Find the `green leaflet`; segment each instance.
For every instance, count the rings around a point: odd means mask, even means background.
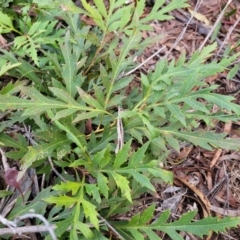
[[[228,81],[229,80],[233,79],[233,76],[234,78],[236,74],[237,74],[240,67],[239,63],[238,65],[237,63],[229,72],[227,76]]]
[[[208,114],[210,114],[210,111],[200,102],[194,100],[190,98],[189,97],[185,103],[191,107],[192,109],[201,111],[202,112]]]
[[[75,221],[77,222],[74,222],[74,227],[72,231],[76,231],[76,235],[77,235],[77,231],[79,231],[83,234],[85,238],[90,239],[95,236],[92,232],[89,226],[88,225],[78,221],[79,222]],[[71,224],[68,225],[71,226]]]
[[[1,95],[12,94],[19,92],[23,86],[27,84],[27,82],[25,81],[17,81],[13,83],[11,82],[10,82],[5,86],[3,86],[0,92]],[[20,65],[19,63],[18,65]]]
[[[16,136],[17,140],[12,138],[5,134],[1,133],[0,134],[0,145],[4,146],[5,147],[11,147],[15,149],[15,150],[6,153],[6,155],[7,157],[18,160],[20,159],[26,154],[27,150],[27,146],[28,144],[25,138],[20,134],[16,134]]]
[[[111,172],[111,174],[117,185],[121,190],[122,194],[122,196],[126,197],[126,199],[130,202],[132,202],[131,191],[130,187],[129,186],[129,182],[126,177],[123,176],[115,172]]]
[[[87,201],[83,199],[82,202],[81,201],[84,211],[85,215],[88,217],[89,217],[91,223],[93,224],[96,229],[99,229],[99,222],[97,216],[98,214],[96,210],[96,206],[95,206],[88,201]]]
[[[21,58],[23,57],[17,57],[11,52],[1,49],[0,48],[0,53],[1,51],[4,55],[2,57],[13,64],[17,64],[21,63],[21,65],[19,65],[19,67],[14,68],[14,72],[10,71],[12,75],[22,80],[22,76],[23,77],[31,81],[36,85],[34,86],[40,90],[46,91],[45,90],[42,84],[40,76],[36,73],[37,69],[33,65],[26,61]]]
[[[134,170],[127,171],[127,170],[124,172],[129,173],[130,173],[137,182],[148,189],[154,192],[156,191],[154,186],[151,183],[148,177],[147,177],[143,174],[141,174],[138,172]]]
[[[94,4],[95,3],[97,8],[104,18],[107,18],[108,14],[105,7],[104,3],[101,1],[94,0]]]
[[[80,211],[82,210],[80,204],[77,204],[74,210],[73,211],[74,216],[73,221],[73,222],[69,225],[73,227],[72,228],[70,233],[70,237],[71,239],[73,234],[75,240],[76,238],[77,240],[78,236],[77,232],[80,230],[80,231],[84,236],[86,238],[92,238],[93,236],[93,234],[89,226],[88,225],[83,223],[83,221],[79,221],[79,219]]]
[[[68,141],[69,140],[64,137],[57,139],[56,140],[56,141],[48,143],[44,143],[37,145],[29,147],[28,146],[28,151],[23,157],[21,161],[22,167],[22,169],[26,169],[25,170],[31,166],[35,161],[51,156],[52,152],[59,146],[62,145],[67,144]]]
[[[179,106],[177,105],[172,104],[168,104],[167,106],[171,113],[173,118],[177,118],[186,128],[186,122],[184,114],[182,113]]]
[[[57,35],[55,39],[47,35],[52,34],[53,29],[57,23],[57,21],[51,21],[53,22],[47,21],[36,21],[29,27],[28,32],[21,36],[16,37],[14,40],[14,47],[16,47],[16,49],[21,51],[22,49],[26,54],[27,52],[34,62],[36,66],[40,67],[39,58],[37,52],[40,47],[40,45],[44,43],[45,44],[49,43],[54,45],[56,40],[57,42]],[[41,37],[38,36],[41,35]]]
[[[98,186],[95,184],[85,184],[85,189],[87,194],[93,198],[98,204],[101,203],[101,199],[99,190],[100,190]]]
[[[62,196],[56,196],[58,197],[52,196],[48,197],[43,200],[48,203],[55,204],[58,206],[72,207],[78,200],[77,198],[71,197],[64,195]]]
[[[7,197],[8,196],[13,194],[13,192],[4,190],[0,190],[0,199],[3,198]]]
[[[21,135],[20,134],[16,134],[16,138],[18,139],[17,141],[14,139],[3,133],[0,133],[0,144],[4,146],[11,147],[18,149],[23,152],[26,152],[27,150],[27,142],[25,138]]]
[[[74,82],[75,81],[76,71],[76,69],[75,71],[78,58],[77,60],[75,53],[72,48],[70,40],[70,34],[68,31],[67,34],[66,33],[64,44],[61,44],[61,49],[64,59],[65,62],[62,70],[62,74],[66,87],[67,90],[70,95],[70,96],[74,97],[74,96],[76,92],[76,86]]]
[[[226,232],[226,228],[237,226],[240,222],[240,218],[238,217],[231,218],[227,217],[223,219],[219,219],[216,217],[208,217],[201,220],[196,221],[192,221],[195,216],[197,212],[195,211],[189,212],[183,215],[176,221],[168,223],[167,221],[170,216],[170,212],[168,211],[163,212],[158,219],[157,219],[150,224],[148,224],[148,220],[152,218],[154,213],[155,206],[153,205],[146,209],[140,216],[140,213],[133,217],[127,224],[123,223],[116,223],[112,224],[122,233],[127,234],[127,232],[130,232],[134,240],[138,237],[142,238],[142,233],[144,233],[151,239],[161,239],[153,232],[157,230],[164,232],[168,234],[171,239],[183,240],[182,236],[176,231],[183,231],[190,232],[195,235],[202,238],[205,235],[209,235],[210,231],[219,232]]]
[[[58,237],[60,236],[67,231],[68,227],[71,226],[73,219],[73,217],[72,216],[68,216],[66,219],[58,221],[56,224],[57,226],[57,230],[56,228],[55,233]],[[48,234],[48,237],[46,237],[46,240],[52,240],[52,239]]]
[[[182,85],[180,91],[180,95],[183,96],[189,95],[189,92],[190,94],[193,88],[194,87],[198,84],[199,80],[198,81],[199,73],[197,70],[191,74],[190,73],[190,77],[185,79],[182,83]]]
[[[4,66],[1,66],[0,75],[1,76],[7,72],[7,71],[11,69],[19,66],[20,64],[21,66],[21,63],[9,64],[6,63]]]
[[[194,144],[194,145],[202,147],[209,150],[212,150],[212,147],[219,148],[221,148],[230,150],[238,150],[240,145],[240,139],[237,138],[233,139],[224,139],[224,138],[227,134],[224,133],[220,134],[215,134],[211,132],[201,132],[197,131],[193,132],[181,132],[177,130],[173,130],[167,129],[168,130],[162,129],[163,133],[170,134],[174,135],[178,137]]]
[[[1,10],[0,12],[0,25],[1,29],[0,33],[7,33],[13,31],[11,30],[15,30],[13,26],[13,24],[11,18],[6,14],[4,14]]]
[[[116,155],[116,157],[114,161],[113,167],[115,168],[119,168],[123,163],[127,161],[131,145],[132,140],[131,142],[131,140],[127,142],[123,147]]]
[[[0,109],[4,110],[9,109],[26,109],[23,114],[23,115],[28,116],[35,115],[41,113],[50,109],[62,108],[66,108],[71,109],[77,111],[85,110],[86,111],[93,111],[93,109],[80,104],[75,101],[66,95],[63,94],[68,94],[63,91],[63,90],[52,88],[50,89],[57,95],[67,101],[67,103],[62,103],[64,102],[54,100],[43,95],[38,91],[34,88],[22,87],[22,91],[29,97],[34,101],[32,101],[24,99],[19,99],[18,97],[5,95],[0,95]],[[102,108],[100,109],[95,110],[99,112],[103,111]],[[59,116],[58,114],[58,118],[62,116],[61,115]]]
[[[99,8],[99,10],[93,7],[89,4],[85,1],[87,0],[82,0],[82,3],[84,7],[88,12],[89,13],[88,15],[93,18],[94,21],[97,22],[99,27],[100,27],[104,32],[106,28],[105,23],[103,20],[101,13],[103,13],[106,17],[106,11],[104,6],[102,5],[104,4],[96,4],[101,7],[101,11]]]
[[[32,102],[28,100],[22,99],[17,98],[19,97],[12,96],[8,96],[0,95],[0,108],[1,110],[5,110],[10,108],[11,109],[20,109],[30,107],[36,106],[36,103]],[[36,110],[36,107],[35,108]]]
[[[65,182],[61,182],[61,184],[60,185],[56,185],[52,188],[57,191],[68,192],[72,192],[72,195],[75,195],[79,190],[82,186],[82,183],[80,182],[74,182],[69,181]]]
[[[195,97],[201,97],[212,103],[214,103],[218,105],[221,109],[226,109],[228,111],[232,111],[239,115],[240,113],[240,107],[238,105],[231,102],[232,100],[233,102],[234,98],[230,96],[225,96],[218,94],[210,93],[212,94],[195,94],[194,98]]]
[[[85,231],[83,234],[88,236],[92,235],[89,227],[88,226],[82,223],[81,225],[79,222],[80,206],[82,207],[84,211],[84,215],[89,219],[96,229],[99,229],[99,224],[98,217],[97,219],[98,214],[96,210],[96,206],[94,205],[90,202],[84,199],[82,191],[84,187],[90,189],[87,189],[87,193],[92,193],[93,197],[95,197],[94,192],[94,187],[96,191],[97,189],[94,185],[81,183],[69,182],[64,182],[66,183],[61,183],[61,185],[57,185],[53,188],[58,192],[61,190],[64,192],[72,192],[72,196],[65,195],[55,196],[51,196],[44,199],[47,203],[57,204],[55,205],[58,206],[64,206],[67,208],[71,207],[73,210],[74,219],[72,225],[73,223],[73,227],[71,230],[71,234],[76,234],[76,229],[78,229],[82,231],[85,229],[86,233]]]
[[[92,106],[97,109],[101,111],[104,111],[103,105],[102,107],[99,102],[96,100],[90,95],[85,92],[80,88],[78,88],[78,91],[80,96],[83,101],[91,106]]]
[[[168,15],[166,13],[180,7],[186,7],[189,5],[187,4],[186,4],[184,0],[178,1],[179,0],[174,0],[170,2],[167,6],[163,8],[160,8],[163,4],[164,4],[164,1],[161,0],[157,1],[156,2],[156,3],[152,9],[150,14],[139,22],[144,23],[152,20],[157,19],[161,21],[169,19],[171,19],[172,18]],[[160,9],[159,11],[159,7]]]
[[[110,19],[109,27],[109,31],[113,31],[122,30],[124,26],[126,26],[132,14],[132,13],[131,9],[127,6],[123,7],[122,7],[118,9],[117,10],[117,11],[113,13],[112,17]]]
[[[132,83],[133,77],[134,76],[129,76],[131,77],[124,77],[119,80],[116,82],[115,83],[113,87],[112,92],[116,92],[124,88],[125,87],[127,87],[130,83],[131,81]],[[112,101],[111,99],[110,101]]]
[[[167,134],[166,133],[165,138],[168,144],[172,147],[178,152],[180,152],[180,148],[178,140],[176,140],[171,134]]]
[[[131,155],[129,161],[129,166],[135,167],[136,166],[140,165],[144,161],[145,153],[147,150],[149,146],[150,142],[146,142],[141,148],[137,148],[139,149]]]
[[[99,173],[97,175],[97,180],[99,189],[106,199],[108,199],[109,195],[108,193],[109,191],[108,181],[107,176],[106,178],[103,174]]]

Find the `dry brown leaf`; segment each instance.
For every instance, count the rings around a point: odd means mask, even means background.
[[[92,127],[92,121],[93,120],[89,119],[86,121],[85,128],[85,132],[86,134],[90,134],[93,130]]]
[[[200,13],[194,11],[190,9],[188,9],[188,10],[192,16],[196,18],[198,20],[205,23],[207,26],[210,26],[210,22],[205,16]]]
[[[230,122],[225,123],[224,128],[223,132],[224,130],[224,132],[229,134],[231,132],[232,126],[232,121],[228,121]]]
[[[212,177],[212,173],[210,172],[207,173],[207,179],[206,177],[207,183],[207,187],[209,191],[212,190],[213,186]]]
[[[214,154],[214,156],[212,160],[210,165],[210,169],[211,169],[215,166],[219,159],[221,154],[222,154],[222,149],[217,149]]]
[[[190,189],[197,195],[200,200],[202,204],[202,209],[204,217],[211,216],[210,209],[210,203],[209,201],[203,193],[196,187],[192,184],[185,180],[185,179],[178,177],[175,176],[174,183],[175,181],[175,179],[179,181],[189,188]]]
[[[178,155],[177,159],[179,159],[180,160],[185,158],[188,157],[188,156],[192,149],[192,146],[188,147],[184,147]]]

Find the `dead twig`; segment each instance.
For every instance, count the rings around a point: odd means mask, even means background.
[[[232,1],[233,0],[228,0],[228,1],[221,13],[219,15],[216,21],[212,27],[208,34],[199,48],[199,51],[201,51],[212,34],[216,28],[216,26],[217,26],[224,15],[225,12],[227,8]]]
[[[68,182],[67,181],[56,169],[53,164],[53,163],[50,156],[49,158],[48,156],[48,160],[54,173],[64,182]]]
[[[115,151],[116,155],[120,149],[121,150],[124,144],[124,132],[123,127],[122,120],[123,119],[119,118],[117,120],[117,136],[118,134],[117,141],[117,145]],[[118,106],[118,116],[120,115],[122,111],[121,107]]]
[[[15,221],[10,221],[0,215],[0,222],[5,225],[9,227],[9,228],[0,229],[0,236],[4,235],[5,234],[16,234],[21,235],[22,233],[39,232],[49,232],[50,235],[53,240],[57,240],[57,238],[53,230],[57,227],[54,225],[50,225],[46,218],[39,214],[32,213],[28,213],[21,216],[16,217],[14,220]],[[22,220],[28,218],[37,218],[41,220],[44,224],[44,225],[33,226],[21,227],[17,227],[17,224]]]
[[[240,17],[238,17],[237,21],[232,25],[228,31],[228,32],[225,38],[224,39],[224,40],[221,44],[215,57],[215,60],[220,53],[221,53],[222,49],[223,48],[225,43],[227,43],[229,39],[231,34],[232,34],[233,31],[239,23],[240,21]]]
[[[212,160],[210,165],[210,169],[211,169],[215,166],[219,159],[222,153],[222,149],[217,149],[215,153],[214,152],[214,156]]]
[[[34,225],[36,226],[31,226],[17,227],[11,228],[13,227],[7,228],[1,228],[0,230],[0,234],[1,236],[7,234],[12,234],[27,233],[45,232],[48,231],[48,227],[47,227],[44,225]],[[49,226],[53,229],[55,229],[58,227],[55,225],[51,225]]]
[[[226,183],[226,199],[224,205],[224,210],[226,209],[227,207],[227,212],[229,212],[229,179],[226,169],[225,163],[223,160],[224,177],[225,175]],[[224,215],[225,215],[225,211],[224,211]]]
[[[164,57],[167,58],[170,53],[177,45],[181,40],[186,32],[193,18],[193,16],[192,14],[188,21],[184,29],[183,29],[174,43]],[[202,2],[202,0],[200,2],[198,1],[194,9],[194,10],[196,13],[199,8]]]
[[[98,215],[99,217],[102,221],[103,222],[110,228],[108,229],[111,229],[114,234],[119,238],[117,239],[124,239],[117,231],[116,229],[111,226],[112,225],[108,223],[107,220],[100,215]]]
[[[124,77],[129,75],[134,72],[140,68],[145,64],[156,56],[162,51],[166,48],[165,46],[161,48],[156,52],[149,57],[136,67],[122,76],[120,77]]]

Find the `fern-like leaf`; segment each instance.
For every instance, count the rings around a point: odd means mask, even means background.
[[[138,214],[132,218],[130,222],[126,223],[114,223],[114,224],[121,234],[126,235],[129,233],[132,235],[133,239],[138,239],[139,236],[142,240],[143,233],[147,235],[149,239],[160,239],[154,231],[159,231],[167,233],[171,239],[178,240],[183,240],[182,236],[177,231],[182,231],[189,232],[201,238],[205,235],[209,235],[210,231],[219,232],[226,232],[227,228],[235,227],[240,224],[240,218],[238,217],[230,218],[232,217],[226,217],[222,219],[215,217],[208,217],[198,221],[193,221],[194,218],[198,211],[193,211],[182,215],[179,220],[172,222],[168,223],[167,221],[170,216],[170,211],[166,211],[161,214],[160,217],[151,223],[148,223],[149,220],[155,216],[153,216],[154,210],[154,205],[146,209],[142,214]]]
[[[181,132],[177,130],[167,128],[160,130],[165,134],[171,134],[179,138],[183,139],[192,143],[197,146],[199,146],[212,151],[212,147],[225,149],[230,150],[238,150],[240,147],[240,138],[228,139],[224,139],[224,136],[225,138],[227,134],[223,133],[219,134],[217,134],[210,132],[197,131],[193,132]]]

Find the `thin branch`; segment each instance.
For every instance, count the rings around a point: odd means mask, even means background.
[[[7,44],[1,45],[0,47],[1,49],[8,48],[10,46],[14,45],[14,41],[12,42],[11,42]]]
[[[230,37],[230,36],[235,28],[239,23],[240,21],[240,17],[238,17],[237,21],[232,25],[228,31],[228,32],[225,38],[224,37],[224,41],[220,44],[222,45],[220,46],[218,51],[216,55],[216,57],[219,55],[222,50],[222,47],[223,49],[225,43],[228,42],[228,41]]]
[[[232,1],[233,0],[228,0],[228,1],[221,13],[219,15],[216,21],[206,37],[201,45],[199,49],[200,52],[205,45],[208,40],[216,28],[216,27],[219,23],[223,16],[228,6]]]
[[[5,153],[0,147],[0,151],[2,163],[5,173],[10,167],[7,161],[7,159],[5,155]]]
[[[35,142],[32,135],[31,126],[26,126],[23,122],[24,130],[24,135],[33,146],[38,144],[36,142],[36,140]]]
[[[105,218],[103,218],[99,213],[98,215],[100,219],[101,217],[101,219],[109,228],[110,229],[112,230],[119,239],[124,239],[117,231],[114,227],[113,229],[113,225],[112,227]]]
[[[223,165],[224,173],[226,181],[226,197],[224,205],[224,211],[227,207],[227,212],[229,212],[229,188],[230,190],[229,182],[229,178],[226,170],[225,161],[223,161]],[[224,212],[224,217],[225,215],[225,210]]]
[[[5,225],[9,227],[10,228],[4,228],[0,229],[0,236],[7,234],[16,234],[20,235],[23,233],[45,232],[49,232],[50,235],[53,240],[57,240],[57,238],[53,230],[57,228],[57,226],[55,225],[50,225],[48,221],[41,215],[40,214],[28,213],[30,214],[25,214],[21,216],[15,218],[14,221],[10,221],[2,216],[0,214],[0,222]],[[37,218],[41,220],[45,225],[29,226],[21,227],[17,227],[18,222],[27,218]]]
[[[37,225],[33,226],[26,226],[22,227],[8,228],[1,228],[0,230],[0,234],[1,236],[7,234],[13,234],[28,233],[35,233],[46,232],[48,231],[48,227],[44,225]],[[51,225],[49,226],[53,229],[55,229],[58,227],[55,225]]]
[[[15,222],[11,221],[10,221],[2,216],[1,214],[0,216],[0,222],[5,225],[11,228],[13,228],[17,227],[17,224]],[[1,230],[3,229],[0,229],[0,233],[2,233]]]
[[[165,46],[161,48],[156,52],[149,57],[136,67],[125,74],[122,74],[124,75],[120,77],[122,77],[127,76],[134,72],[138,69],[142,67],[142,66],[153,58],[157,55],[163,50],[166,48]]]
[[[123,119],[119,118],[117,120],[117,145],[115,151],[116,155],[120,149],[121,150],[124,144],[124,132],[123,127],[122,120]],[[120,106],[118,106],[118,117],[121,114],[122,110]]]
[[[184,29],[183,29],[174,43],[164,57],[164,58],[168,58],[167,57],[170,53],[177,45],[180,42],[189,26],[194,16],[192,14],[188,21]],[[194,9],[194,10],[196,13],[199,8],[202,2],[202,0],[199,2],[197,2],[197,4]],[[168,0],[167,2],[169,2]]]
[[[48,160],[50,164],[52,169],[54,172],[62,181],[67,182],[65,178],[56,170],[51,159],[51,157],[48,157]]]

